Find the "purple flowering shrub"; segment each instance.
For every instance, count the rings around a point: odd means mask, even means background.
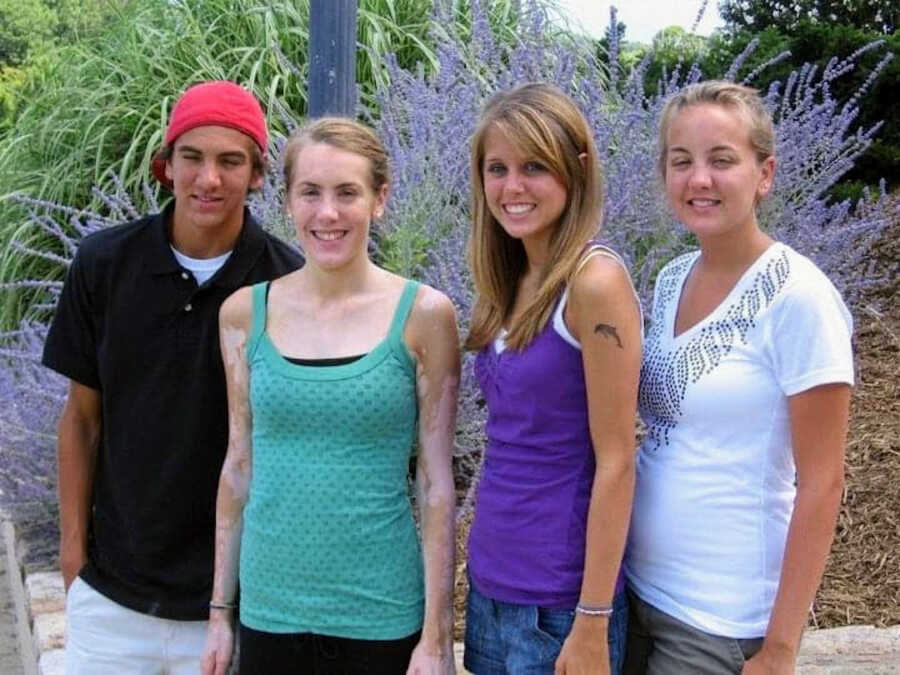
[[[627,74],[617,65],[617,31],[610,31],[610,68],[592,55],[593,46],[552,27],[538,1],[522,2],[517,43],[511,44],[492,33],[484,0],[471,0],[471,29],[457,35],[449,18],[455,2],[437,0],[434,11],[444,31],[433,36],[441,68],[436,73],[404,70],[391,58],[384,65],[387,76],[376,94],[376,109],[363,112],[385,140],[393,162],[393,180],[388,212],[375,231],[373,250],[377,260],[401,274],[416,277],[447,293],[457,307],[461,333],[465,333],[474,295],[466,261],[470,198],[468,144],[480,107],[492,93],[525,81],[548,80],[574,97],[593,126],[606,178],[606,210],[597,235],[624,255],[646,307],[659,267],[691,246],[691,239],[666,208],[657,173],[657,122],[666,96],[707,76],[752,82],[756,71],[741,78],[742,64],[753,45],[725,73],[702,73],[695,64],[664,75],[656,95],[646,95],[643,83],[647,60]],[[897,268],[869,258],[874,247],[900,213],[883,189],[857,204],[828,202],[827,192],[866,150],[878,128],[858,129],[855,124],[862,96],[891,56],[887,54],[860,91],[848,102],[834,100],[830,84],[855,67],[861,52],[820,70],[807,66],[764,94],[776,120],[778,172],[773,194],[761,207],[760,220],[774,236],[808,255],[832,278],[853,307],[866,291],[886,282]],[[38,365],[46,323],[46,310],[42,320],[31,319],[2,337],[0,380],[0,501],[52,495],[54,426],[65,391],[65,381]],[[23,201],[30,210],[30,226],[55,243],[48,250],[22,247],[21,255],[35,255],[63,268],[70,262],[82,235],[158,208],[156,188],[145,185],[142,195],[130,195],[116,184],[101,192],[104,213],[77,212],[60,205]],[[472,373],[470,354],[464,356],[456,453],[458,486],[467,488],[461,514],[467,513],[482,453],[484,410]],[[251,211],[273,231],[291,241],[295,236],[284,214],[280,175],[282,139],[275,143],[275,169],[250,200]],[[62,282],[34,280],[11,284],[43,292],[37,310],[53,307]],[[291,130],[300,122],[285,108],[279,105],[273,113]],[[864,49],[880,49],[878,42]]]
[[[54,463],[55,425],[65,393],[65,380],[39,365],[39,356],[46,329],[41,323],[23,322],[18,331],[1,335],[7,347],[0,349],[0,357],[7,365],[0,370],[0,504],[12,502],[42,501],[53,491]]]
[[[67,390],[67,380],[39,364],[47,327],[46,319],[30,318],[21,322],[17,330],[0,333],[0,504],[47,501],[52,498],[55,488],[55,458],[56,424]],[[131,198],[117,184],[111,192],[95,191],[104,206],[104,214],[82,212],[60,205],[19,196],[15,198],[29,213],[28,224],[56,244],[51,251],[16,242],[11,245],[23,256],[36,256],[65,269],[73,258],[80,239],[90,233],[139,216]],[[0,286],[3,292],[14,292],[24,289],[41,291],[41,299],[32,305],[32,315],[46,317],[54,307],[62,287],[62,280],[25,280]],[[157,207],[155,194],[146,188],[143,195],[152,209]]]
[[[592,58],[578,44],[552,35],[540,5],[523,3],[521,41],[508,48],[489,31],[480,1],[472,3],[474,33],[470,42],[448,33],[438,40],[441,68],[435,75],[407,72],[388,62],[390,85],[379,92],[376,125],[396,164],[392,196],[383,231],[389,242],[403,242],[394,266],[446,292],[456,304],[463,333],[474,298],[466,263],[466,236],[469,226],[469,139],[480,108],[492,93],[529,80],[550,80],[576,100],[591,123],[606,176],[606,209],[597,236],[624,255],[646,308],[659,267],[692,246],[689,235],[675,221],[664,200],[657,169],[657,124],[666,98],[686,85],[705,78],[696,65],[666,75],[656,96],[647,96],[643,83],[647,60],[630,73],[622,73],[614,56],[618,51],[616,31],[610,31],[610,68]],[[853,100],[840,102],[831,97],[830,83],[854,68],[862,50],[842,61],[834,60],[821,72],[807,65],[786,82],[763,93],[777,124],[778,174],[774,192],[761,208],[760,221],[776,237],[809,256],[833,279],[852,306],[866,289],[885,283],[896,268],[867,259],[877,241],[898,217],[898,206],[882,191],[859,204],[827,202],[827,192],[869,147],[877,128],[853,129],[861,98],[892,55],[886,55]],[[484,414],[468,355],[464,361],[457,451],[466,469],[481,457]],[[723,76],[735,80],[755,44],[751,44]],[[749,85],[758,70],[743,78]],[[617,25],[613,9],[610,26]],[[864,49],[878,49],[879,42]]]

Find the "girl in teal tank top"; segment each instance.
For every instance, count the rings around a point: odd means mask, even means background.
[[[454,490],[451,463],[459,369],[459,347],[453,308],[446,296],[426,286],[396,276],[372,264],[367,252],[370,221],[383,213],[388,191],[388,163],[382,144],[367,127],[352,121],[327,117],[311,123],[294,135],[285,149],[286,203],[307,260],[305,267],[274,282],[241,289],[222,305],[220,335],[229,395],[230,437],[217,500],[216,563],[204,673],[216,673],[230,662],[233,639],[232,618],[240,579],[241,672],[344,673],[453,672],[452,624]],[[416,447],[416,490],[421,519],[421,545],[412,511],[406,474]]]

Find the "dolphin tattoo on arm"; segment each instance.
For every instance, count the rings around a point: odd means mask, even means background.
[[[617,346],[621,349],[623,349],[623,345],[615,327],[607,324],[599,323],[594,327],[594,332],[595,334],[599,333],[601,336],[615,339]]]

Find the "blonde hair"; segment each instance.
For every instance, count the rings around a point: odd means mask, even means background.
[[[314,143],[323,143],[338,149],[365,157],[370,161],[371,173],[371,187],[376,193],[390,182],[390,163],[384,145],[372,129],[361,123],[351,119],[336,117],[323,117],[309,122],[293,133],[285,147],[283,155],[285,188],[290,191],[296,160],[303,148]]]
[[[588,242],[597,232],[603,207],[602,174],[591,129],[574,101],[553,85],[533,82],[495,95],[484,108],[471,143],[472,229],[469,246],[470,263],[477,296],[465,348],[479,350],[494,339],[509,318],[514,305],[519,281],[528,266],[523,242],[508,235],[492,215],[486,203],[483,182],[485,139],[490,130],[498,130],[525,155],[540,162],[561,180],[567,191],[566,205],[552,233],[547,257],[536,294],[509,328],[506,342],[510,349],[523,349],[544,328],[563,289],[568,282]]]
[[[667,101],[661,114],[659,129],[659,170],[664,179],[666,175],[667,137],[668,131],[675,117],[685,108],[700,104],[711,104],[718,105],[734,110],[745,119],[748,127],[750,142],[760,163],[774,156],[775,132],[772,118],[759,95],[758,90],[729,81],[719,80],[711,80],[690,85],[670,97]]]

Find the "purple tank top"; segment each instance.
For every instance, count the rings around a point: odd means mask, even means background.
[[[476,498],[475,514],[468,545],[468,571],[479,592],[498,601],[551,608],[574,608],[580,595],[584,564],[587,515],[595,467],[589,428],[582,353],[558,334],[551,320],[523,351],[498,351],[492,343],[478,353],[473,367],[488,408],[486,456]],[[616,590],[621,589],[621,573]]]

